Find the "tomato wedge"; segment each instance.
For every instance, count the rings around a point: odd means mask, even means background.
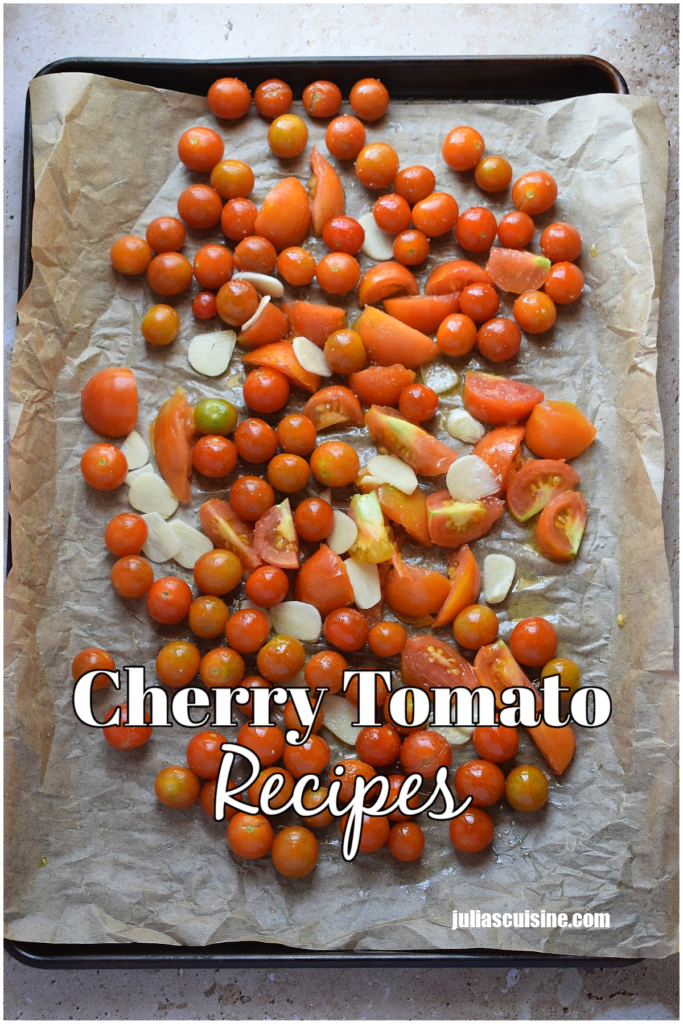
[[[449,261],[434,268],[427,279],[425,290],[425,295],[441,295],[460,291],[469,284],[478,283],[494,284],[491,278],[486,270],[475,263],[467,260]]]
[[[318,238],[322,237],[323,230],[328,221],[334,217],[345,214],[345,195],[341,181],[336,171],[314,145],[310,155],[310,164],[312,171],[308,184],[308,189],[311,200],[311,218],[313,235]]]
[[[426,494],[418,487],[411,495],[407,495],[391,484],[383,483],[378,488],[378,497],[383,513],[392,521],[403,527],[410,536],[425,547],[432,547],[432,542],[428,532]]]
[[[262,564],[261,559],[254,548],[254,532],[252,525],[239,517],[229,502],[221,499],[210,499],[200,507],[199,516],[202,529],[215,546],[233,551],[239,558],[245,570],[253,570]]]
[[[548,400],[534,407],[526,425],[525,442],[531,451],[545,459],[571,459],[579,456],[590,445],[597,433],[596,429],[574,403],[567,401],[556,401]]]
[[[271,507],[257,521],[254,528],[254,545],[257,555],[268,564],[285,569],[296,569],[299,565],[299,544],[288,497],[281,504]]]
[[[409,369],[414,369],[434,359],[438,354],[438,347],[432,339],[373,306],[367,306],[352,327],[360,336],[369,358],[373,363],[389,367],[398,363]]]
[[[360,308],[382,301],[387,298],[398,295],[416,295],[420,292],[417,282],[413,274],[406,266],[394,261],[375,264],[361,277],[357,291],[357,300]]]
[[[356,494],[351,497],[348,514],[358,528],[357,539],[349,550],[349,555],[360,561],[378,564],[390,560],[395,549],[392,531],[385,522],[377,493],[373,490],[367,493]]]
[[[499,478],[501,485],[498,495],[504,492],[515,472],[518,463],[521,459],[521,445],[524,435],[524,427],[498,427],[485,435],[475,446],[472,453],[485,461]]]
[[[508,510],[519,522],[524,522],[538,513],[555,497],[567,491],[571,491],[580,481],[579,474],[571,467],[560,460],[529,460],[514,476],[509,485],[506,497]]]
[[[289,323],[284,313],[271,301],[266,304],[258,318],[247,330],[240,333],[237,339],[238,343],[244,347],[254,349],[276,342],[286,337],[289,329]]]
[[[190,441],[194,432],[193,407],[188,404],[184,389],[178,388],[170,399],[163,403],[155,419],[150,427],[150,439],[156,461],[161,474],[178,501],[186,502],[190,500],[191,496],[189,479],[192,473],[192,452]]]
[[[451,644],[430,635],[418,635],[410,638],[403,649],[401,656],[401,676],[405,685],[416,686],[424,689],[465,686],[472,691],[480,684],[472,667]]]
[[[384,309],[391,316],[405,324],[425,334],[434,334],[445,317],[459,311],[459,296],[455,293],[440,295],[423,295],[388,298],[384,300]]]
[[[128,368],[108,367],[94,374],[86,383],[81,393],[81,409],[84,420],[94,431],[108,438],[126,438],[135,427],[138,413],[138,395],[136,381],[132,370]]]
[[[501,639],[492,644],[483,647],[478,651],[474,661],[474,669],[480,685],[492,689],[496,696],[496,703],[499,708],[503,707],[500,695],[503,689],[513,686],[530,688],[534,693],[537,711],[542,710],[542,695],[531,683],[518,665],[507,646]],[[551,727],[543,723],[528,730],[537,747],[555,774],[562,774],[572,759],[575,746],[575,739],[571,724],[560,727]]]
[[[336,331],[343,328],[346,323],[346,311],[339,307],[300,300],[283,303],[280,307],[287,317],[291,326],[290,337],[303,336],[321,348],[329,336]]]
[[[584,495],[580,492],[567,491],[558,495],[549,502],[542,511],[536,526],[536,540],[541,551],[548,557],[556,561],[569,562],[575,557],[579,549],[587,521],[588,508]]]
[[[476,371],[466,372],[463,400],[466,409],[475,419],[498,426],[519,424],[525,422],[536,404],[543,401],[544,395],[537,387],[514,380]]]
[[[304,369],[298,361],[290,342],[281,341],[261,347],[242,357],[243,361],[249,365],[262,366],[269,366],[279,370],[287,376],[294,384],[314,394],[320,387],[320,377]]]
[[[441,608],[450,587],[448,579],[440,573],[405,563],[396,550],[392,558],[393,567],[387,574],[384,586],[384,597],[391,608],[400,616],[412,619],[421,619],[434,614]]]
[[[365,417],[365,422],[378,447],[399,457],[414,469],[416,473],[425,476],[435,476],[445,473],[458,456],[456,452],[416,425],[411,423],[391,408],[372,405]]]
[[[301,183],[295,177],[287,177],[276,184],[266,196],[255,221],[253,234],[267,238],[278,252],[288,247],[300,245],[307,236],[311,219],[311,212],[308,194]]]
[[[405,387],[414,382],[416,376],[415,372],[398,363],[387,366],[371,366],[351,374],[347,378],[349,386],[356,392],[361,402],[367,405],[377,404],[387,406],[397,406],[400,394]]]
[[[296,600],[312,604],[317,608],[323,618],[335,609],[347,606],[353,603],[354,597],[353,589],[343,560],[329,549],[328,545],[322,544],[318,550],[303,563],[296,577],[294,585],[294,596]]]
[[[434,629],[452,623],[460,612],[465,608],[477,602],[481,588],[481,575],[478,565],[469,545],[465,544],[456,551],[449,554],[449,576],[451,580],[451,585],[449,593],[434,623]]]
[[[357,398],[349,388],[339,385],[333,385],[316,392],[307,402],[303,410],[303,414],[312,420],[317,431],[321,431],[331,426],[353,425],[362,426],[364,422],[363,414]]]
[[[432,541],[438,545],[448,547],[459,547],[485,535],[496,521],[502,516],[505,502],[495,497],[487,497],[473,501],[456,501],[446,489],[432,493],[427,499],[428,527]]]

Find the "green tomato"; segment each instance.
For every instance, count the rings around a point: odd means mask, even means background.
[[[213,435],[226,436],[234,430],[237,423],[238,414],[234,405],[225,400],[212,398],[201,401],[194,409],[194,421],[197,431],[204,435]]]

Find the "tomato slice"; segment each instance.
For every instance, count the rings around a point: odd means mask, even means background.
[[[361,402],[367,405],[377,404],[387,406],[397,406],[400,394],[405,387],[414,382],[416,375],[414,371],[406,368],[400,363],[387,366],[371,366],[349,375],[347,379],[350,386],[356,393]]]
[[[458,259],[460,260],[449,261],[434,268],[427,280],[425,287],[425,295],[441,295],[460,291],[469,284],[478,283],[494,284],[491,278],[486,270],[472,261]]]
[[[555,497],[567,491],[571,491],[580,481],[579,473],[561,460],[530,460],[521,467],[511,480],[506,495],[508,511],[520,522],[524,522],[538,513]]]
[[[239,558],[245,570],[253,570],[263,563],[254,547],[254,531],[251,525],[239,517],[229,502],[221,499],[210,499],[201,506],[199,512],[200,522],[203,530],[215,546],[233,551]]]
[[[588,508],[585,498],[581,492],[565,491],[552,499],[542,511],[536,526],[536,540],[542,552],[551,559],[562,562],[569,562],[575,557],[579,549],[587,521]]]
[[[353,603],[354,597],[353,589],[343,560],[329,549],[326,544],[321,544],[318,550],[303,563],[296,577],[294,585],[294,596],[296,600],[312,604],[317,608],[323,618],[335,609],[347,606]]]
[[[352,327],[360,336],[369,358],[373,363],[385,366],[391,366],[399,363],[409,369],[414,369],[434,359],[438,354],[438,348],[435,342],[426,335],[405,324],[379,309],[368,305]]]
[[[393,409],[372,404],[365,417],[365,422],[378,447],[399,457],[414,469],[416,473],[425,476],[435,476],[445,473],[458,456],[456,452],[416,425],[411,423]]]
[[[549,400],[541,403],[534,408],[526,425],[525,442],[531,451],[545,459],[571,459],[579,456],[590,445],[597,433],[596,429],[574,403],[567,401],[553,401]]]
[[[448,579],[438,572],[405,563],[396,550],[392,558],[393,567],[387,574],[384,586],[384,595],[387,602],[397,615],[414,620],[421,620],[436,613],[441,607],[448,593],[450,585]]]
[[[432,543],[428,530],[426,494],[418,487],[411,495],[407,495],[391,484],[384,483],[379,486],[377,493],[383,513],[392,521],[403,527],[410,536],[425,547],[431,547]]]
[[[339,385],[333,385],[320,390],[309,399],[303,409],[303,414],[312,420],[317,431],[321,431],[331,426],[351,425],[362,426],[364,422],[363,414],[358,400],[349,388]]]
[[[534,693],[537,711],[542,710],[542,695],[530,682],[512,655],[508,647],[501,639],[492,644],[483,647],[478,651],[474,661],[474,669],[480,685],[492,689],[496,696],[496,703],[499,708],[503,707],[500,695],[503,689],[513,686],[530,688]],[[575,743],[574,733],[570,724],[557,728],[542,723],[528,730],[534,742],[554,773],[562,774],[570,762],[574,753]]]
[[[256,552],[261,559],[271,565],[286,569],[296,569],[299,565],[299,544],[288,497],[281,504],[271,507],[257,521],[254,528],[254,545]]]
[[[311,200],[311,217],[313,234],[318,238],[322,237],[323,230],[328,221],[336,216],[345,215],[345,195],[341,181],[336,171],[314,145],[310,157],[310,164],[312,171],[308,184],[308,189]]]
[[[384,300],[384,309],[391,316],[405,324],[425,334],[431,334],[435,333],[445,317],[459,311],[459,297],[457,293],[452,293],[441,295],[424,295],[388,298]]]
[[[497,494],[502,494],[508,485],[521,458],[521,445],[524,435],[524,427],[499,427],[486,434],[475,446],[472,452],[486,462],[498,477],[501,482],[501,487]]]
[[[413,273],[405,266],[393,260],[376,264],[363,274],[358,285],[357,294],[358,307],[362,308],[368,305],[380,302],[389,297],[400,295],[417,295],[420,291]]]
[[[189,479],[192,473],[192,452],[190,441],[194,432],[194,424],[193,407],[188,404],[184,389],[178,388],[171,398],[164,402],[150,428],[150,439],[156,461],[161,474],[178,501],[187,502],[191,497],[190,484]]]
[[[283,303],[280,307],[289,320],[291,327],[290,337],[303,336],[321,348],[329,336],[336,331],[343,328],[346,323],[346,311],[339,307],[317,303],[313,303],[302,300]]]
[[[463,400],[466,409],[475,419],[498,426],[519,424],[525,422],[535,405],[543,401],[544,393],[532,385],[510,379],[475,371],[466,372]]]
[[[243,357],[243,361],[249,365],[262,366],[269,366],[279,370],[287,376],[294,384],[314,394],[320,387],[320,377],[304,369],[297,360],[291,342],[281,341],[258,348]]]
[[[308,233],[311,219],[310,204],[308,194],[299,180],[293,177],[287,177],[276,184],[266,196],[255,221],[254,234],[268,239],[274,246],[278,252],[288,247],[301,245]]]
[[[108,367],[94,374],[86,383],[81,393],[81,409],[84,420],[94,431],[108,438],[126,438],[135,427],[138,413],[138,395],[136,382],[132,369],[117,367]]]
[[[459,547],[485,535],[496,521],[502,516],[505,502],[495,497],[487,497],[473,501],[456,501],[446,489],[432,493],[427,499],[428,527],[432,541],[440,546],[451,547]]]
[[[254,349],[276,342],[286,337],[289,328],[289,324],[286,315],[271,301],[265,305],[257,320],[247,330],[240,333],[237,340],[243,347]]]
[[[449,574],[451,581],[450,591],[434,623],[434,629],[452,623],[460,612],[465,608],[477,602],[481,588],[481,575],[478,565],[469,545],[465,544],[456,551],[449,554]]]
[[[465,686],[472,691],[480,684],[472,667],[451,644],[430,635],[418,635],[410,638],[403,649],[401,657],[401,674],[403,682],[407,685],[416,686],[426,690],[434,688]]]

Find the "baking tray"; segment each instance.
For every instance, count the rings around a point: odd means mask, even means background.
[[[628,86],[619,71],[606,61],[590,56],[572,56],[362,58],[225,61],[136,60],[113,58],[66,58],[45,66],[36,76],[67,72],[91,73],[134,83],[202,95],[217,78],[228,75],[242,78],[252,90],[267,77],[279,77],[288,82],[298,100],[307,83],[319,77],[335,81],[346,96],[357,79],[369,75],[381,78],[395,99],[538,103],[596,93],[628,94]],[[333,950],[313,951],[264,942],[227,943],[198,947],[127,943],[83,945],[4,941],[6,951],[24,965],[49,969],[224,968],[323,967],[597,967],[621,967],[636,963],[641,959],[581,957],[481,949],[405,951]],[[27,94],[24,141],[19,296],[27,289],[32,276],[31,240],[34,193],[30,100]],[[8,571],[11,564],[11,536],[8,528]]]

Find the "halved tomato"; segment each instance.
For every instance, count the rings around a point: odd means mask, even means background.
[[[310,155],[310,165],[313,171],[308,183],[308,190],[311,200],[311,218],[313,235],[319,238],[322,237],[323,229],[329,220],[336,216],[342,216],[345,211],[345,195],[341,181],[336,171],[314,145]]]
[[[223,548],[233,551],[239,558],[246,570],[253,570],[263,563],[254,547],[254,532],[252,525],[239,517],[229,502],[221,499],[210,499],[200,507],[199,516],[202,528],[215,547]]]
[[[415,686],[425,689],[463,686],[473,690],[480,684],[472,667],[451,644],[430,635],[420,635],[409,638],[401,654],[401,679],[406,685]]]
[[[580,483],[580,476],[574,469],[562,461],[544,459],[542,460],[529,460],[514,476],[509,485],[506,497],[508,510],[519,522],[524,522],[538,513],[556,496],[572,489]]]
[[[464,608],[477,603],[481,588],[481,574],[475,558],[468,544],[464,544],[457,551],[449,554],[449,576],[451,580],[450,591],[434,623],[434,629],[450,624]]]
[[[237,339],[238,343],[244,347],[254,349],[276,342],[286,337],[289,329],[289,323],[284,313],[271,301],[265,305],[258,318],[246,331],[242,330]]]
[[[314,605],[324,619],[332,610],[350,605],[354,600],[354,592],[343,560],[329,549],[328,545],[322,544],[318,550],[303,563],[296,577],[294,585],[294,596],[296,600]]]
[[[282,503],[271,507],[257,521],[254,528],[254,547],[259,557],[268,564],[285,569],[296,569],[299,565],[299,543],[288,497]]]
[[[469,284],[478,283],[484,283],[493,284],[491,277],[485,269],[471,261],[460,259],[449,261],[434,268],[427,279],[425,290],[425,295],[441,295],[454,292],[458,293]]]
[[[475,446],[471,453],[486,461],[502,483],[497,495],[503,494],[513,476],[522,458],[521,445],[524,435],[524,427],[498,427],[485,435]]]
[[[390,261],[376,264],[363,274],[358,285],[357,294],[358,306],[362,308],[370,304],[378,303],[389,297],[400,295],[416,295],[420,292],[417,282],[413,274],[406,266],[394,261]]]
[[[445,317],[459,311],[459,297],[457,293],[451,293],[442,295],[423,295],[388,298],[384,300],[385,311],[391,316],[405,324],[425,334],[434,334]]]
[[[295,356],[292,344],[285,341],[281,341],[258,348],[243,357],[243,361],[249,365],[266,366],[280,370],[296,385],[307,391],[314,393],[319,390],[321,377],[304,369]]]
[[[373,306],[367,306],[352,327],[361,337],[369,359],[374,363],[384,366],[390,366],[398,363],[410,369],[414,369],[434,359],[438,354],[438,347],[432,339]]]
[[[476,419],[497,426],[518,424],[525,422],[536,404],[543,401],[544,393],[532,385],[511,379],[475,371],[466,372],[463,400],[466,409]]]
[[[525,443],[537,455],[545,459],[571,459],[579,456],[590,445],[597,433],[596,429],[573,402],[548,400],[538,405],[533,409],[526,426]]]
[[[559,562],[569,562],[575,557],[579,549],[587,521],[588,508],[584,495],[580,492],[567,491],[554,497],[542,511],[536,526],[536,540],[540,549],[548,557]]]
[[[138,412],[138,396],[135,378],[132,369],[120,367],[109,367],[95,373],[86,383],[81,393],[81,409],[84,420],[96,432],[108,438],[125,438],[135,428]]]
[[[492,247],[490,253],[486,268],[496,286],[501,290],[519,294],[529,290],[535,290],[540,289],[546,280],[551,269],[551,261],[542,255],[538,255],[525,251],[496,247]]]
[[[350,386],[357,394],[361,402],[367,405],[377,404],[387,406],[397,406],[400,394],[403,389],[414,382],[416,376],[415,372],[398,363],[387,366],[371,366],[349,375],[347,379]]]
[[[414,469],[416,473],[425,476],[435,476],[445,473],[458,456],[456,452],[416,425],[411,423],[394,410],[390,408],[373,405],[366,414],[365,422],[378,447],[399,457]]]
[[[510,687],[528,687],[533,691],[538,712],[542,711],[542,695],[531,683],[515,660],[506,644],[501,639],[492,644],[483,647],[477,652],[474,662],[474,668],[479,685],[493,689],[499,709],[504,706],[500,698],[502,691]],[[528,730],[534,742],[554,773],[562,774],[572,759],[575,746],[574,734],[570,724],[560,727],[551,727],[543,723]]]
[[[386,601],[397,615],[412,619],[420,619],[435,614],[441,607],[450,588],[449,580],[440,573],[405,563],[396,550],[392,558],[393,567],[387,574],[383,591]]]
[[[300,300],[282,303],[280,308],[286,314],[291,326],[290,337],[304,336],[322,349],[325,342],[330,335],[346,325],[346,311],[339,307]]]
[[[427,518],[427,506],[425,493],[418,487],[411,495],[407,495],[391,484],[383,483],[378,488],[378,497],[383,513],[392,521],[403,527],[407,533],[425,547],[432,547],[432,542],[428,532]]]
[[[450,547],[459,547],[485,535],[491,527],[503,514],[504,502],[497,497],[487,497],[473,501],[460,501],[453,499],[447,490],[433,492],[427,499],[428,521],[429,532],[433,542],[441,546]]]
[[[340,385],[333,385],[316,392],[306,403],[302,413],[314,423],[317,432],[332,426],[351,425],[362,426],[364,422],[363,414],[357,398],[350,389]]]
[[[308,195],[302,184],[295,177],[287,177],[276,184],[266,196],[254,224],[254,235],[262,236],[272,243],[278,252],[292,246],[299,246],[307,236],[311,219],[310,203]]]
[[[395,550],[392,530],[386,524],[377,493],[372,491],[353,495],[349,504],[348,514],[358,528],[357,539],[349,550],[349,555],[360,561],[378,564],[390,560]]]
[[[192,473],[192,450],[190,441],[194,433],[194,409],[187,401],[184,389],[178,388],[170,399],[163,403],[155,419],[150,426],[150,440],[158,467],[161,474],[178,501],[187,502],[191,497],[189,478]]]

